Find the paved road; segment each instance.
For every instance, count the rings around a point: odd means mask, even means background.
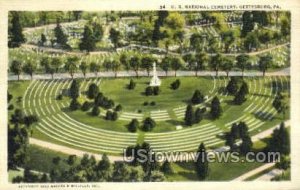
[[[266,163],[268,164],[264,164],[264,165],[254,169],[255,170],[252,170],[232,180],[233,181],[243,181],[252,176],[269,168],[273,167],[276,164],[274,163]]]
[[[290,68],[287,68],[282,70],[274,72],[268,72],[267,71],[266,76],[290,76]],[[135,77],[136,75],[134,71],[120,71],[117,73],[117,77]],[[106,72],[98,72],[97,76],[103,78],[115,77],[115,73],[110,71]],[[177,71],[176,75],[179,76],[195,76],[195,72],[193,71]],[[57,79],[69,79],[72,77],[67,73],[56,73],[58,74],[54,74],[54,78]],[[35,74],[32,79],[51,79],[51,75],[49,74]],[[214,76],[217,74],[213,71],[200,71],[202,72],[198,72],[198,76]],[[262,73],[257,71],[247,72],[247,70],[244,74],[244,76],[262,76]],[[242,76],[242,72],[238,71],[233,71],[229,73],[229,76]],[[31,77],[28,75],[20,75],[20,79],[23,80],[31,80]],[[9,75],[7,80],[12,81],[17,80],[17,76],[15,75]],[[85,78],[89,78],[96,77],[95,73],[87,73]],[[73,78],[83,78],[83,74],[81,73],[75,73]],[[166,76],[165,72],[161,71],[157,71],[158,76],[162,77]],[[139,71],[139,76],[148,76],[146,71]],[[226,76],[226,72],[222,71],[218,72],[218,76]],[[174,76],[174,71],[169,71],[167,76]],[[152,73],[150,73],[150,76],[152,76]]]
[[[261,176],[255,179],[255,181],[271,181],[271,179],[282,174],[283,172],[283,170],[278,169],[274,169],[268,172],[269,173],[264,174]]]
[[[34,138],[30,138],[29,141],[30,144],[34,144],[42,147],[67,154],[73,154],[78,156],[81,157],[85,154],[94,155],[97,160],[100,160],[102,157],[102,155],[84,151],[79,150],[56,144],[40,140]],[[257,141],[272,134],[273,130],[278,127],[280,126],[278,125],[275,126],[267,130],[257,134],[251,137],[253,142]],[[121,156],[114,156],[108,155],[109,159],[113,162],[116,161],[123,161],[123,157]],[[222,147],[215,150],[213,151],[221,152],[219,151],[224,151],[228,150],[228,147]],[[289,126],[290,124],[290,120],[289,120],[285,122],[285,126]]]

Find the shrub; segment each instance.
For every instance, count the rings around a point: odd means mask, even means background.
[[[85,101],[81,107],[82,112],[83,111],[87,111],[91,108],[92,104],[90,102],[86,101]]]
[[[94,116],[98,116],[100,114],[100,110],[98,106],[94,106],[92,110],[92,115]]]
[[[191,97],[191,102],[194,104],[199,104],[203,102],[204,101],[204,97],[202,93],[198,90],[195,90],[195,91],[192,98]]]
[[[112,110],[111,112],[109,109],[106,113],[105,119],[108,120],[112,120],[113,114]]]
[[[148,96],[152,95],[153,93],[153,88],[150,86],[148,86],[145,90],[145,95]]]
[[[142,113],[142,109],[141,111],[140,109],[136,112],[141,113]]]
[[[60,94],[55,98],[58,100],[62,100],[63,99],[63,95],[61,94]]]
[[[151,118],[149,117],[147,117],[143,122],[143,130],[146,131],[151,131],[156,125],[155,121]]]
[[[72,110],[73,111],[79,109],[81,106],[79,102],[78,103],[77,99],[72,99],[69,107],[71,111]]]
[[[178,89],[181,83],[179,79],[175,80],[172,84],[171,82],[171,89],[175,90]]]
[[[158,86],[154,86],[156,87],[153,87],[153,94],[155,95],[159,95],[160,92],[160,88]]]
[[[112,121],[116,121],[118,118],[118,113],[116,111],[112,113],[112,118],[111,119]]]
[[[87,92],[87,97],[90,99],[94,99],[96,97],[99,92],[99,88],[95,83],[91,83],[93,84],[89,85],[89,88]]]
[[[14,109],[14,105],[12,104],[11,103],[8,107],[8,110],[13,110]]]
[[[122,105],[118,104],[115,109],[115,111],[120,112],[118,111],[122,111]]]
[[[136,84],[131,78],[129,85],[128,86],[129,91],[130,90],[133,90],[135,88]]]
[[[139,121],[136,119],[132,119],[128,126],[128,130],[131,132],[136,132],[138,127],[139,127]]]
[[[149,104],[146,100],[143,104],[145,106],[147,106]]]
[[[153,101],[149,104],[152,106],[155,106],[156,104],[157,103]]]

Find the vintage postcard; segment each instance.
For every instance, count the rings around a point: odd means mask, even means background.
[[[251,3],[242,1],[225,2],[221,1],[88,1],[0,1],[1,17],[1,120],[1,189],[43,189],[183,189],[215,188],[238,189],[299,189],[299,93],[300,76],[299,57],[300,1],[255,1]]]

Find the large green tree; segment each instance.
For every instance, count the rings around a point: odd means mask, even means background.
[[[22,71],[22,62],[15,60],[13,60],[10,67],[10,71],[14,73],[16,76],[17,74],[18,80],[20,79],[20,75]]]
[[[202,181],[206,179],[208,177],[209,173],[209,167],[207,158],[207,154],[206,149],[204,145],[204,143],[201,143],[197,151],[197,155],[195,164],[195,168],[198,179]]]
[[[90,26],[86,25],[85,25],[84,29],[83,36],[79,45],[80,50],[86,50],[88,52],[93,51],[95,48],[96,42],[95,38],[93,34],[93,32]]]
[[[8,46],[12,48],[18,47],[23,43],[25,42],[25,38],[22,32],[23,29],[21,24],[20,19],[19,12],[13,11],[12,13],[11,28],[9,28],[9,37]]]
[[[214,119],[216,119],[220,117],[222,113],[222,109],[221,104],[217,96],[215,96],[212,101],[211,104],[211,109],[210,114],[211,112],[211,117]]]
[[[268,55],[260,57],[259,62],[259,66],[258,64],[260,71],[262,71],[264,77],[265,75],[265,73],[267,70],[268,69],[272,66],[273,62],[273,57],[271,55]]]
[[[67,72],[69,72],[69,73],[71,76],[73,80],[74,74],[77,70],[78,68],[78,64],[79,58],[75,56],[71,56],[73,57],[68,57],[64,67]]]

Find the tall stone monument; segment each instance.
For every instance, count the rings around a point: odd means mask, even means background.
[[[153,76],[150,82],[150,86],[160,86],[161,84],[161,80],[158,78],[156,68],[156,64],[154,61],[153,66]]]

